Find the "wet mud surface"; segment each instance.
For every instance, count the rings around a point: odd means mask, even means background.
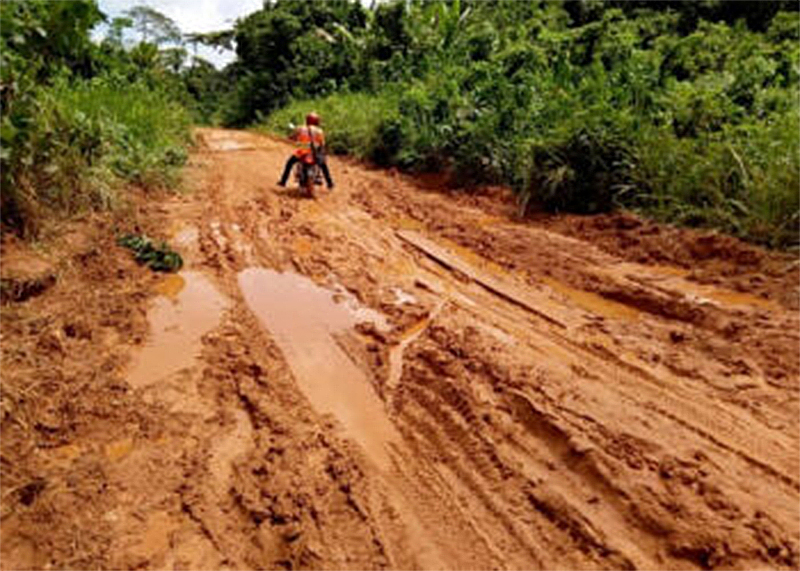
[[[58,279],[41,293],[2,305],[2,568],[296,569],[452,568],[457,569],[703,569],[796,568],[800,562],[800,449],[797,266],[792,260],[723,238],[653,225],[623,214],[604,217],[515,220],[511,203],[499,188],[471,195],[436,188],[436,181],[412,178],[331,159],[337,189],[312,201],[273,184],[290,149],[282,142],[242,132],[200,129],[181,196],[141,199],[131,215],[148,233],[168,239],[187,266],[178,275],[156,275],[138,266],[112,241],[121,221],[95,217],[77,223],[71,238],[42,253]]]

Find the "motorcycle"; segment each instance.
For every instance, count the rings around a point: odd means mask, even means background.
[[[294,173],[299,189],[311,198],[316,198],[315,185],[321,185],[322,181],[321,170],[315,159],[315,153],[312,152],[302,157],[297,163],[294,168]]]
[[[311,198],[315,198],[315,185],[322,185],[322,172],[316,159],[318,152],[312,142],[311,147],[311,153],[304,155],[297,163],[294,168],[294,177],[297,183],[299,190]],[[293,123],[289,123],[289,127],[292,132],[297,128]]]

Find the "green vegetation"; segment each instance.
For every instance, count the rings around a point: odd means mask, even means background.
[[[347,1],[310,2],[279,0],[239,22],[235,29],[238,58],[231,71],[238,79],[238,93],[225,113],[230,124],[261,123],[279,133],[313,108],[322,113],[332,149],[410,170],[446,170],[462,182],[500,182],[515,188],[522,207],[590,213],[621,206],[634,209],[656,218],[685,225],[717,228],[751,241],[775,247],[796,246],[800,204],[800,109],[798,102],[800,20],[795,2],[729,2],[709,0],[695,2],[587,0],[573,1],[422,1],[378,3],[371,11]]]
[[[796,1],[661,0],[388,0],[366,8],[354,0],[276,0],[237,22],[232,30],[186,35],[154,8],[138,6],[109,21],[91,0],[4,0],[0,5],[2,228],[33,236],[43,217],[114,205],[126,182],[146,188],[170,187],[185,156],[190,122],[220,122],[236,126],[255,125],[282,133],[312,108],[323,114],[331,150],[414,171],[443,171],[464,184],[501,183],[515,189],[521,208],[592,213],[622,206],[668,222],[718,229],[757,243],[782,248],[796,246],[800,219],[800,19]],[[236,49],[237,60],[221,71],[187,51],[198,44]],[[93,42],[89,33],[104,24],[105,38]]]
[[[389,155],[397,150],[388,148],[389,141],[382,134],[382,127],[398,117],[398,96],[389,90],[378,95],[366,93],[340,93],[308,101],[303,100],[294,102],[270,115],[264,126],[267,131],[279,133],[289,132],[289,124],[301,124],[306,113],[314,109],[324,117],[328,148],[333,152],[339,154],[349,154],[361,158],[367,158],[383,165],[390,164]]]
[[[210,64],[196,59],[186,66],[186,50],[174,43],[180,40],[180,33],[170,20],[151,9],[131,9],[129,18],[117,18],[108,24],[106,37],[100,42],[92,42],[90,32],[105,20],[93,0],[73,0],[53,2],[39,0],[19,1],[12,0],[0,2],[0,55],[2,66],[0,81],[2,218],[3,231],[11,230],[26,236],[35,236],[44,219],[89,209],[109,208],[118,203],[125,184],[132,183],[146,189],[171,187],[176,183],[178,168],[185,161],[191,122],[208,115],[208,96],[219,80],[217,71],[209,73]],[[124,30],[132,27],[142,31],[143,40],[123,45]]]
[[[170,249],[166,242],[162,241],[157,244],[145,235],[127,234],[118,238],[117,243],[122,246],[133,250],[135,260],[140,264],[145,264],[154,271],[172,272],[176,272],[183,266],[183,261],[180,254]]]
[[[38,90],[28,109],[23,130],[11,125],[8,131],[16,140],[10,151],[3,175],[3,221],[31,232],[43,215],[53,211],[71,213],[90,208],[107,208],[115,205],[124,180],[149,188],[173,186],[177,168],[185,161],[189,119],[185,110],[162,93],[154,91],[139,83],[116,84],[107,78],[97,78],[89,81],[72,82],[61,80]],[[19,123],[20,112],[13,116]]]

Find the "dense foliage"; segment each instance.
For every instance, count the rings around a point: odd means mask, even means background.
[[[752,241],[776,247],[797,245],[800,174],[800,20],[796,1],[657,0],[385,0],[368,7],[354,0],[276,0],[237,22],[232,30],[184,36],[174,23],[151,7],[136,6],[111,21],[98,10],[95,0],[6,0],[0,2],[2,227],[33,234],[43,214],[109,206],[117,200],[121,181],[148,187],[169,186],[184,159],[190,122],[221,122],[241,126],[261,123],[278,132],[313,108],[323,114],[332,150],[407,169],[447,171],[460,183],[506,183],[517,192],[521,207],[592,213],[622,205],[674,223],[718,228]],[[197,44],[236,48],[237,60],[221,71],[189,52]],[[91,32],[104,25],[104,38],[93,42]]]
[[[378,3],[368,10],[356,2],[279,0],[239,22],[235,29],[238,59],[229,72],[237,79],[237,91],[226,111],[227,121],[240,125],[259,121],[269,114],[268,127],[279,131],[314,107],[324,115],[333,149],[410,169],[447,170],[463,181],[500,182],[513,186],[522,206],[591,213],[622,205],[676,223],[719,228],[749,240],[778,247],[796,245],[800,178],[798,80],[800,69],[800,22],[795,2],[732,2],[709,0],[695,2],[590,0],[570,1],[398,1]]]
[[[151,8],[131,9],[128,16],[108,22],[93,0],[44,1],[39,0],[0,2],[0,55],[2,66],[0,105],[2,110],[0,160],[3,228],[34,236],[42,220],[51,215],[112,206],[118,201],[123,183],[131,182],[146,188],[173,186],[178,168],[185,161],[192,110],[196,120],[211,114],[208,94],[219,88],[219,73],[202,60],[186,65],[186,51],[180,44],[181,36],[173,22]],[[91,30],[106,21],[107,32],[103,41],[92,41]],[[125,30],[135,28],[141,35],[140,41],[124,41]]]

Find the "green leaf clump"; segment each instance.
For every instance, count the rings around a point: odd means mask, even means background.
[[[154,271],[169,272],[177,272],[183,265],[183,261],[180,254],[170,249],[165,241],[155,242],[145,235],[133,234],[129,233],[118,238],[117,243],[122,246],[132,250],[136,261],[140,264],[145,264]]]

